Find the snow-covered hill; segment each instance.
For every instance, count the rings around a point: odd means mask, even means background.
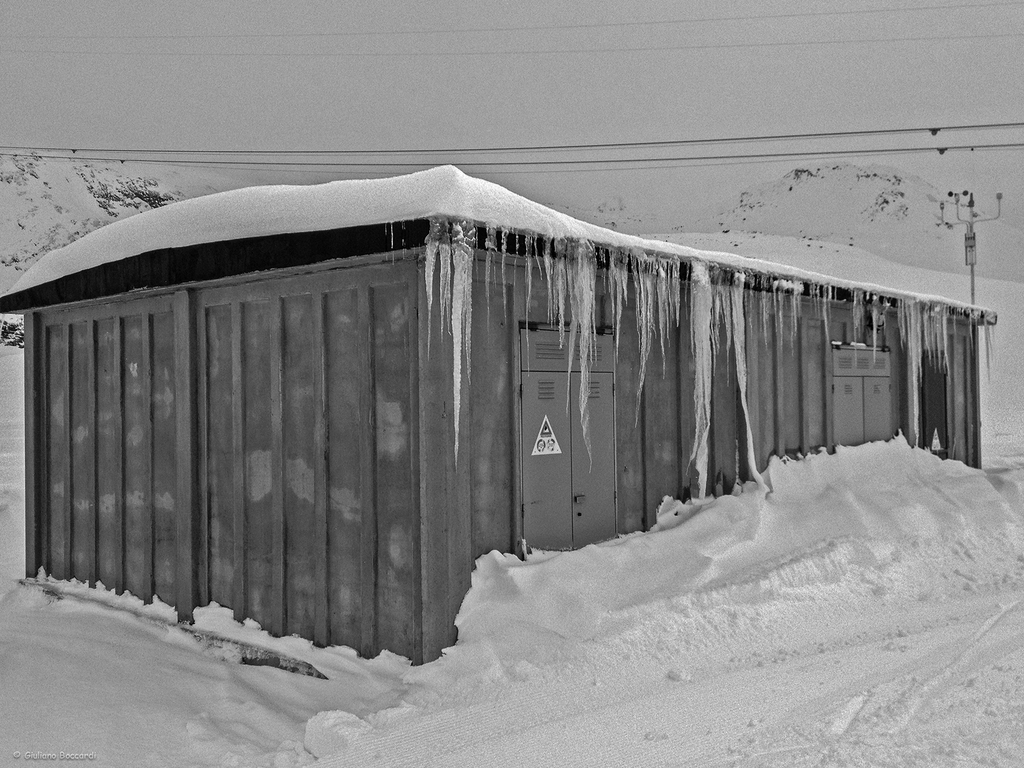
[[[955,223],[953,203],[945,189],[939,189],[923,179],[892,167],[875,165],[835,164],[794,169],[776,181],[748,188],[724,203],[713,216],[676,231],[744,231],[796,237],[807,237],[860,248],[897,263],[946,272],[964,272],[964,225]],[[978,225],[978,275],[1024,283],[1024,234],[1001,219]],[[996,215],[996,200],[980,198],[976,209],[983,218]],[[946,201],[945,224],[940,212],[939,201]],[[967,218],[967,208],[962,208],[960,217]]]
[[[123,217],[178,200],[240,186],[239,181],[206,169],[146,165],[138,163],[115,164],[83,160],[44,158],[32,155],[0,155],[0,293],[10,287],[20,273],[44,253],[67,244],[92,230]]]

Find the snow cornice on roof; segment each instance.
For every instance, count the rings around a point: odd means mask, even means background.
[[[995,323],[995,312],[941,297],[912,294],[875,285],[847,281],[770,262],[729,253],[700,250],[681,245],[629,235],[584,222],[516,194],[496,184],[469,176],[453,166],[445,166],[387,179],[340,181],[320,185],[250,187],[182,201],[111,223],[62,248],[47,253],[19,279],[2,302],[6,309],[28,309],[24,301],[13,301],[15,295],[94,268],[160,251],[173,251],[203,244],[291,234],[324,232],[430,220],[468,223],[493,236],[493,247],[499,248],[503,233],[516,233],[524,239],[523,249],[539,253],[559,242],[587,243],[606,265],[608,254],[629,254],[634,266],[661,261],[680,265],[685,274],[688,265],[699,261],[713,269],[745,273],[749,288],[785,279],[806,286],[821,286],[879,299],[924,303],[985,323]],[[173,272],[187,279],[189,270],[177,267]],[[487,243],[487,235],[480,235],[481,244]]]

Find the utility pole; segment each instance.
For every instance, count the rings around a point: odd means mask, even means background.
[[[975,210],[975,202],[973,193],[965,189],[962,194],[949,191],[947,196],[953,198],[957,221],[966,225],[965,242],[965,262],[970,270],[970,304],[975,305],[975,267],[977,262],[976,239],[974,227],[977,223],[997,220],[1000,216],[1002,195],[1001,191],[996,193],[997,207],[997,213],[994,217],[982,218]],[[966,219],[962,218],[960,213],[961,203],[961,198],[965,198],[968,214]],[[944,216],[945,202],[941,200],[939,204],[942,223],[946,224]]]

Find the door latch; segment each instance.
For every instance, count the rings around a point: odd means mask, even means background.
[[[577,504],[581,503],[585,498],[585,494],[575,494],[573,497],[573,501],[576,505]]]

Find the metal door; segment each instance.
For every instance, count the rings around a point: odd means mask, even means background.
[[[834,419],[835,443],[841,445],[858,445],[864,443],[864,418],[863,379],[855,376],[837,376],[834,380]]]
[[[612,397],[612,373],[591,373],[589,392],[589,422],[590,452],[585,444],[577,404],[580,373],[573,373],[571,377],[571,391],[573,403],[571,423],[572,441],[572,520],[573,546],[577,548],[615,536],[614,412]]]
[[[890,379],[886,377],[865,377],[863,381],[864,393],[864,441],[887,440],[893,436],[891,421]]]
[[[929,448],[942,458],[946,458],[948,450],[947,407],[947,399],[946,395],[947,381],[946,373],[936,356],[925,353],[922,360],[920,406],[920,432],[919,443],[922,447]]]
[[[572,436],[569,417],[566,412],[568,374],[555,372],[522,372],[522,441],[524,537],[530,545],[544,549],[571,549],[573,545],[573,522],[568,509],[572,503]]]
[[[523,331],[521,345],[523,368],[521,422],[522,446],[523,532],[528,545],[541,549],[571,549],[614,537],[616,531],[614,394],[611,337],[600,337],[591,376],[588,399],[590,452],[584,440],[578,405],[580,376],[578,361],[574,361],[570,375],[568,350],[560,346],[557,331]]]

